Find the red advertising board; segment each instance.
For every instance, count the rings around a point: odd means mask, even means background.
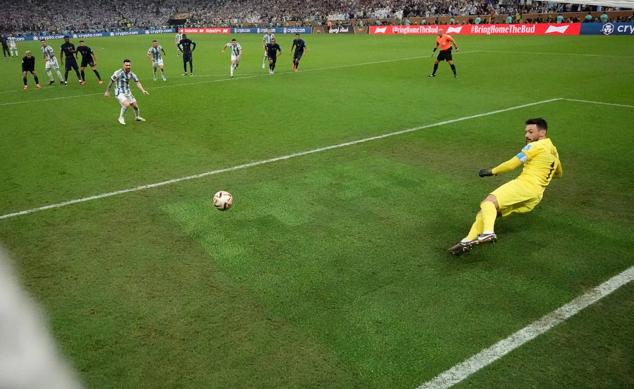
[[[178,31],[179,33],[192,34],[231,34],[231,28],[227,27],[211,28],[207,27],[205,28],[179,28]]]
[[[437,34],[440,28],[444,29],[444,32],[448,34],[465,35],[579,35],[581,26],[581,23],[570,23],[556,24],[541,23],[537,24],[485,24],[445,25],[376,26],[370,26],[369,33],[376,35],[392,35],[397,34],[410,35],[416,35]]]

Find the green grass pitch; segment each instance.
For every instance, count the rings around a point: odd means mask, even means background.
[[[10,251],[23,283],[46,310],[53,335],[88,388],[245,387],[414,388],[634,264],[632,246],[634,185],[632,136],[634,108],[557,100],[276,162],[7,219],[0,220],[0,242]],[[96,53],[100,72],[106,80],[127,56],[150,96],[134,91],[147,123],[117,124],[118,105],[87,69],[88,85],[81,87],[71,74],[70,85],[21,90],[19,60],[0,60],[0,215],[224,168],[554,98],[568,98],[634,105],[634,46],[630,37],[456,37],[461,50],[454,56],[459,79],[452,78],[448,64],[441,64],[438,77],[430,80],[432,37],[304,36],[309,48],[296,75],[290,72],[290,36],[279,36],[283,51],[275,76],[262,69],[261,36],[237,36],[245,49],[236,79],[229,80],[229,53],[219,53],[228,36],[191,36],[196,42],[194,77],[184,77],[172,35],[86,39]],[[634,285],[629,285],[464,381],[463,387],[625,387],[634,385]],[[498,243],[459,258],[450,257],[445,250],[466,234],[482,197],[515,174],[487,179],[477,177],[478,168],[490,167],[511,157],[523,146],[523,120],[538,115],[547,118],[564,166],[564,178],[553,181],[535,212],[497,221]],[[153,81],[145,54],[155,36],[166,49],[167,82]],[[211,196],[220,189],[232,192],[235,201],[233,209],[221,213],[211,207]],[[34,50],[41,81],[47,81],[37,43],[21,43],[18,48]]]

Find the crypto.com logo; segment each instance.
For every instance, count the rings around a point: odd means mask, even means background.
[[[609,35],[613,33],[615,28],[614,28],[615,26],[611,23],[607,23],[603,25],[600,31],[602,33],[605,35]]]

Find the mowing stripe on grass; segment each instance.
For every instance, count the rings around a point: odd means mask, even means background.
[[[181,177],[155,183],[90,196],[20,211],[10,213],[0,216],[0,220],[7,219],[30,214],[46,210],[64,207],[71,205],[148,189],[154,188],[223,173],[245,169],[290,159],[364,143],[383,139],[394,136],[410,133],[429,128],[447,125],[459,122],[488,116],[510,111],[553,102],[561,100],[561,98],[550,99],[519,105],[468,116],[443,121],[402,130],[333,145],[312,149],[272,158],[205,172],[193,175]]]
[[[301,73],[332,70],[343,69],[371,65],[407,61],[416,59],[429,58],[428,56],[412,56],[414,57],[409,57],[394,59],[368,62],[345,65],[341,65],[317,68],[309,68],[301,71]],[[269,76],[268,71],[267,73],[257,74],[256,75],[250,74],[246,76],[238,76],[234,78],[224,78],[212,80],[164,85],[155,87],[150,87],[149,90],[195,85],[219,82],[233,81],[243,79],[252,79],[252,78]],[[32,100],[12,102],[6,102],[0,103],[0,106],[7,106],[25,104],[39,102],[43,102],[92,96],[103,95],[103,93],[91,93],[89,94],[85,94],[57,97]],[[289,74],[295,74],[291,71],[284,71],[276,74],[280,75]],[[464,51],[460,54],[475,53],[479,51]],[[201,77],[214,76],[212,75],[202,75]],[[21,89],[17,92],[24,93]],[[5,91],[0,93],[5,93],[10,91]]]
[[[531,340],[539,336],[573,316],[582,310],[602,299],[621,287],[634,280],[634,265],[605,282],[518,331],[506,338],[483,350],[418,387],[418,389],[433,389],[448,388],[462,381],[473,374]]]
[[[620,107],[629,108],[634,108],[634,105],[623,104],[597,101],[587,100],[568,98],[563,98],[563,100],[574,102],[584,103],[591,104],[604,105]]]

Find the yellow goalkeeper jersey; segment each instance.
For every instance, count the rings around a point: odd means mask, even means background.
[[[544,188],[549,184],[553,177],[559,177],[563,175],[563,170],[557,149],[548,137],[538,141],[532,142],[526,145],[516,156],[524,165],[523,170],[518,179],[535,184]]]

